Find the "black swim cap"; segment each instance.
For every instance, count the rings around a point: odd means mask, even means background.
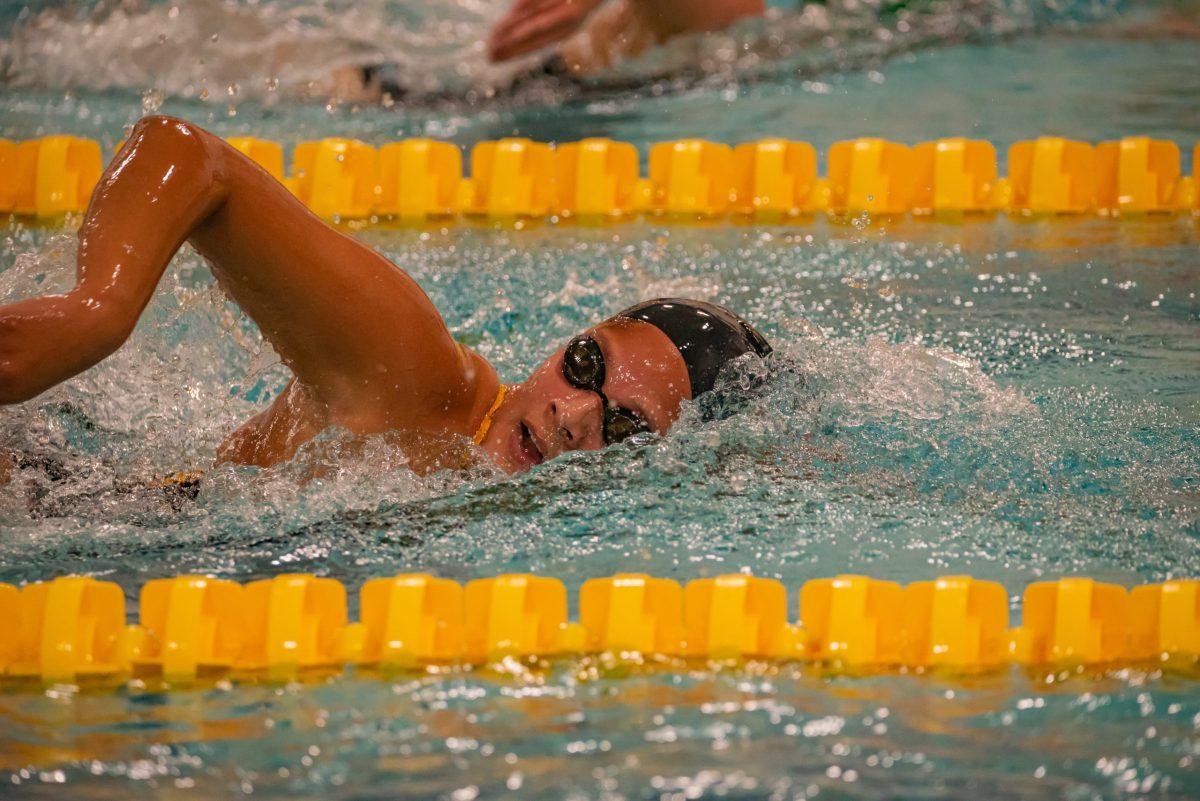
[[[693,398],[712,389],[722,368],[726,363],[747,353],[763,357],[772,352],[771,345],[746,320],[722,307],[702,301],[673,298],[662,298],[641,303],[620,312],[611,319],[634,319],[650,323],[665,333],[678,349],[686,364],[691,385]]]

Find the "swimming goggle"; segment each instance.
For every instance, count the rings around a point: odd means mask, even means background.
[[[565,349],[563,360],[563,373],[566,380],[576,388],[594,392],[599,395],[603,406],[603,438],[606,445],[620,442],[636,434],[651,431],[650,427],[643,417],[634,411],[610,404],[602,390],[606,374],[606,366],[601,348],[593,338],[585,336],[572,340]]]

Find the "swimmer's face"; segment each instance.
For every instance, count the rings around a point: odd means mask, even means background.
[[[604,447],[604,406],[598,393],[577,387],[569,382],[563,372],[564,345],[540,365],[525,382],[509,390],[482,445],[501,467],[510,472],[522,471],[569,450],[596,450]],[[678,417],[681,403],[692,395],[685,361],[671,340],[655,326],[639,321],[622,319],[606,322],[585,332],[600,346],[605,366],[605,378],[601,389],[610,406],[631,411],[642,419],[653,433],[665,433]]]

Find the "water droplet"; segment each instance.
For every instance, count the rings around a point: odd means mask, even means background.
[[[143,92],[141,98],[141,106],[143,115],[155,113],[160,109],[165,100],[165,96],[163,92],[157,89],[153,89]]]

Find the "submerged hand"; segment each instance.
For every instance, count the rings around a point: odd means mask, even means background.
[[[590,14],[603,0],[516,0],[506,16],[493,27],[488,40],[489,57],[496,62],[509,60],[529,53],[566,38],[579,29]]]

